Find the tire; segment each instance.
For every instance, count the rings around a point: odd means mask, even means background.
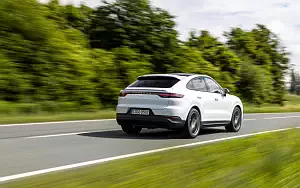
[[[195,138],[199,135],[201,128],[201,116],[199,112],[194,108],[193,107],[189,113],[188,117],[186,121],[184,129],[185,135],[188,138]]]
[[[141,127],[136,127],[132,125],[121,125],[122,130],[126,133],[131,135],[140,133],[142,129]]]
[[[225,129],[229,132],[237,132],[241,129],[242,123],[242,113],[240,108],[239,107],[235,107],[233,112],[232,115],[231,121],[227,126],[226,124]]]

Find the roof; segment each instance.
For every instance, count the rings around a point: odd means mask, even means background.
[[[139,75],[139,79],[141,77],[145,77],[160,76],[171,77],[176,78],[181,80],[182,79],[187,78],[185,77],[196,76],[206,76],[208,75],[204,75],[189,73],[170,73],[168,74],[151,74],[140,76]]]
[[[177,74],[147,74],[149,75],[145,75],[139,76],[139,78],[146,77],[158,77],[156,76],[161,77],[169,77],[176,78],[180,80],[187,77],[187,75]]]
[[[184,76],[188,77],[189,76],[195,75],[196,74],[186,73],[170,73],[173,75]]]

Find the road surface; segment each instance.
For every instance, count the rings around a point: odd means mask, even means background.
[[[190,143],[253,133],[271,130],[298,127],[300,126],[300,113],[284,113],[280,114],[246,114],[244,118],[244,123],[240,133],[228,133],[222,128],[213,128],[205,130],[195,139],[182,139],[180,134],[163,130],[143,130],[139,136],[129,136],[123,133],[120,128],[114,120],[104,121],[87,121],[46,123],[17,125],[0,125],[0,178],[13,175],[71,164],[100,159],[132,153],[145,151]]]

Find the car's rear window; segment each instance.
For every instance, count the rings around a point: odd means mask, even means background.
[[[159,76],[155,77],[151,76],[152,77],[141,77],[135,82],[128,87],[144,87],[161,88],[170,88],[174,86],[179,80],[179,79],[172,77],[165,77]]]

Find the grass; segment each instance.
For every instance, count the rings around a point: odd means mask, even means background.
[[[115,111],[111,110],[100,110],[102,111],[94,112],[72,112],[53,114],[41,113],[37,114],[33,114],[23,115],[24,114],[18,115],[0,115],[0,124],[21,123],[43,122],[63,121],[80,120],[85,120],[102,119],[106,119],[115,118]]]
[[[255,105],[251,104],[244,104],[244,113],[274,113],[293,112],[300,112],[300,96],[292,95],[287,95],[285,96],[286,100],[284,106],[276,105],[265,104],[260,106]]]
[[[19,113],[15,114],[15,113],[8,115],[4,113],[0,113],[0,124],[21,123],[41,122],[56,121],[82,120],[97,119],[111,119],[115,118],[115,112],[112,110],[102,110],[97,112],[74,112],[50,113],[27,113],[29,114]],[[244,104],[244,113],[269,113],[292,112],[300,112],[300,96],[290,95],[285,96],[287,100],[284,106],[274,105],[267,105],[257,106],[249,104]]]
[[[207,187],[225,188],[228,187],[243,188],[248,187],[297,188],[300,184],[300,128],[287,131],[272,133],[207,145],[199,147],[172,150],[165,152],[125,159],[93,166],[81,168],[69,171],[60,172],[37,176],[0,185],[0,187],[6,188],[49,187],[49,188],[56,187],[85,187],[120,187],[124,188],[129,187]]]
[[[300,102],[299,104],[291,105],[280,106],[276,105],[264,105],[260,106],[250,105],[245,105],[244,108],[244,113],[278,113],[295,112],[300,112]]]

